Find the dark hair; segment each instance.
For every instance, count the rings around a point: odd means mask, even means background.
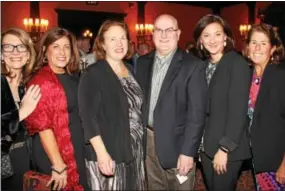
[[[194,31],[194,38],[196,42],[196,47],[199,58],[206,59],[210,57],[210,53],[204,48],[205,49],[201,49],[200,36],[203,31],[209,24],[216,23],[220,24],[222,27],[224,32],[227,36],[226,45],[224,49],[224,53],[226,53],[234,49],[234,40],[229,26],[227,22],[217,15],[209,14],[200,19],[196,25]]]
[[[79,36],[75,39],[78,41],[90,40],[91,39],[87,37],[80,35],[82,36]]]
[[[276,32],[272,26],[267,24],[262,23],[260,24],[256,24],[252,26],[248,33],[245,46],[243,51],[243,55],[248,59],[249,54],[248,51],[248,46],[250,42],[254,32],[260,32],[266,35],[268,38],[272,47],[275,46],[276,46],[276,50],[274,52],[270,61],[271,62],[274,64],[279,64],[281,60],[283,60],[285,55],[284,54],[284,47],[277,31]],[[250,59],[248,60],[251,62],[252,62]]]
[[[71,73],[79,71],[79,64],[80,58],[78,48],[77,48],[75,36],[67,30],[62,28],[61,28],[56,27],[51,29],[44,33],[37,46],[37,50],[38,54],[35,67],[33,71],[33,73],[35,73],[49,63],[44,62],[45,55],[49,46],[53,43],[59,39],[63,37],[67,37],[69,39],[71,46],[71,57],[69,62],[66,67],[66,69],[67,73],[71,74]]]
[[[106,51],[104,50],[102,45],[104,44],[104,34],[108,31],[110,27],[115,26],[119,26],[123,28],[125,30],[127,39],[128,41],[128,51],[124,59],[128,59],[132,56],[133,52],[130,47],[131,46],[131,42],[129,33],[127,25],[124,22],[111,20],[107,20],[102,24],[96,37],[95,42],[94,50],[92,50],[96,52],[96,59],[99,60],[106,59]]]
[[[22,72],[23,76],[22,79],[22,83],[24,83],[25,84],[29,79],[31,75],[33,67],[34,67],[36,57],[36,53],[35,51],[33,42],[28,33],[21,29],[17,28],[10,28],[1,33],[1,45],[2,45],[4,37],[9,34],[17,37],[28,49],[28,51],[30,55],[29,61],[24,65]],[[11,72],[4,62],[2,62],[1,67],[1,74],[8,76],[12,78],[14,76],[11,76]]]

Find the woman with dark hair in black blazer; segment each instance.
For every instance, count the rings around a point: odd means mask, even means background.
[[[248,114],[251,120],[251,124],[249,130],[250,140],[253,157],[252,159],[254,172],[256,176],[258,190],[285,190],[285,63],[280,64],[280,61],[284,59],[284,48],[279,37],[279,36],[272,26],[264,24],[257,25],[254,25],[249,32],[244,52],[246,57],[251,61],[253,68],[253,72],[251,86],[250,90]]]
[[[234,45],[231,32],[226,22],[218,16],[212,15],[206,15],[197,23],[194,35],[197,45],[198,52],[201,58],[206,60],[206,76],[209,87],[208,91],[207,110],[207,117],[204,135],[201,146],[202,151],[200,153],[205,183],[209,190],[225,191],[234,190],[238,179],[238,175],[243,161],[251,157],[250,153],[249,144],[247,133],[247,111],[248,93],[250,77],[249,69],[247,61],[241,56],[234,51]]]

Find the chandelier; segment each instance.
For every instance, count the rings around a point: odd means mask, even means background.
[[[136,24],[135,29],[136,27],[136,33],[138,44],[151,42],[152,41],[152,37],[153,25],[151,24]]]
[[[246,37],[248,32],[249,32],[249,31],[251,27],[251,25],[247,24],[242,24],[244,25],[240,25],[239,28],[240,35],[243,37]]]
[[[91,31],[87,29],[88,30],[86,30],[83,32],[83,36],[86,37],[92,38],[93,37],[93,33],[91,32],[89,32]]]
[[[39,40],[39,39],[44,32],[46,32],[49,24],[49,21],[46,19],[38,18],[32,19],[34,18],[24,18],[23,21],[24,27],[25,25],[25,30],[29,33],[30,33],[31,38],[35,41]]]

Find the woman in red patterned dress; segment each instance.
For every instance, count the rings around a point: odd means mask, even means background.
[[[60,28],[53,28],[44,34],[39,43],[38,55],[36,65],[34,69],[35,74],[27,85],[37,84],[41,87],[42,97],[34,112],[26,119],[29,135],[33,136],[33,144],[32,155],[37,171],[52,175],[48,185],[54,183],[53,189],[62,190],[88,190],[85,170],[84,155],[84,139],[78,112],[77,95],[77,88],[79,80],[77,75],[79,64],[79,54],[76,45],[75,37],[71,33],[64,29]]]

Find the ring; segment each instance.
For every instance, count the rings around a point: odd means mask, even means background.
[[[33,97],[33,100],[36,100],[38,98]]]

